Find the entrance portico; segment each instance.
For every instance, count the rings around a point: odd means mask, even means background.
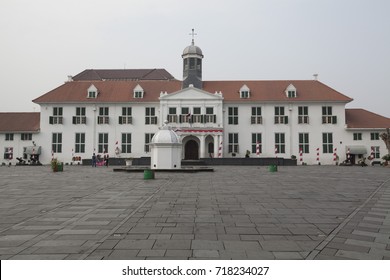
[[[201,158],[212,157],[218,157],[218,148],[222,140],[223,129],[181,129],[175,130],[181,138],[183,145],[183,153],[182,158],[186,160],[197,160]]]

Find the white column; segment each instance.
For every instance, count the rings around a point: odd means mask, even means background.
[[[205,137],[204,135],[200,135],[199,137],[200,141],[200,151],[199,158],[204,158],[205,156]]]
[[[214,158],[217,158],[218,156],[218,150],[220,142],[219,141],[219,137],[218,135],[214,135],[213,137],[214,141]]]

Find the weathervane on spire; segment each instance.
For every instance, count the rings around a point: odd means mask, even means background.
[[[189,35],[193,36],[192,37],[192,45],[194,45],[194,37],[198,34],[194,32],[194,29],[192,29],[192,31]]]

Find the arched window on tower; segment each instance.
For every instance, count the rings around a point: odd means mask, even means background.
[[[190,61],[189,65],[189,69],[195,69],[195,58],[188,58],[190,59],[189,63]]]

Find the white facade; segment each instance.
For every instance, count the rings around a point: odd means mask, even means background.
[[[122,80],[90,79],[71,80],[52,91],[38,98],[36,102],[41,106],[40,121],[40,131],[33,134],[34,145],[41,147],[40,161],[47,165],[53,156],[66,163],[76,162],[83,159],[90,159],[93,153],[102,154],[107,153],[112,158],[151,157],[149,146],[153,136],[166,120],[180,138],[182,145],[181,158],[191,160],[210,157],[244,157],[249,150],[249,157],[297,157],[298,163],[317,164],[335,164],[335,156],[340,163],[347,159],[348,149],[352,161],[357,163],[360,158],[371,156],[371,149],[377,161],[388,152],[383,141],[379,138],[379,134],[385,131],[389,119],[379,116],[384,120],[382,127],[374,128],[348,128],[345,106],[351,99],[317,81],[268,81],[264,84],[260,81],[217,81],[204,83],[201,78],[203,54],[193,43],[183,51],[183,72],[186,78],[180,90],[180,82],[171,78],[166,79],[139,81],[133,78]],[[0,130],[0,148],[4,151],[12,146],[14,153],[12,161],[4,158],[3,163],[16,163],[16,157],[22,156],[26,147],[33,145],[31,141],[20,141],[20,135],[15,135],[12,141],[6,140],[7,131]],[[162,73],[166,75],[165,71],[153,69],[150,73]],[[256,156],[256,145],[260,146],[261,153]],[[88,76],[88,69],[77,76]],[[195,85],[183,86],[195,80]],[[98,72],[102,75],[106,70]]]
[[[0,162],[5,164],[17,162],[16,157],[22,157],[24,148],[33,146],[33,140],[35,145],[41,147],[40,161],[45,164],[49,163],[52,157],[53,144],[53,134],[61,133],[61,152],[55,151],[53,156],[62,161],[71,163],[74,157],[90,158],[93,152],[102,154],[106,152],[112,157],[134,157],[151,156],[147,145],[146,133],[150,136],[149,140],[168,117],[170,108],[176,108],[176,122],[172,118],[170,124],[180,136],[183,144],[182,157],[192,159],[208,157],[218,157],[218,150],[222,141],[222,157],[244,157],[248,149],[251,157],[256,157],[252,134],[261,134],[261,152],[260,157],[279,157],[290,158],[293,154],[300,160],[300,152],[299,133],[307,133],[309,137],[308,148],[308,153],[302,153],[303,162],[310,164],[317,164],[317,148],[319,148],[319,163],[324,164],[334,164],[334,148],[341,162],[346,160],[348,147],[365,147],[365,152],[360,157],[368,157],[371,153],[371,147],[374,147],[379,159],[387,153],[384,142],[376,137],[385,129],[347,129],[345,122],[345,104],[331,103],[326,105],[332,107],[333,115],[337,116],[337,124],[322,124],[322,108],[324,104],[307,103],[303,104],[259,103],[223,103],[223,94],[210,94],[194,88],[188,88],[176,93],[160,95],[160,103],[121,104],[41,104],[41,112],[40,133],[32,133],[32,140],[21,140],[20,133],[14,133],[13,141],[5,140],[6,133],[0,134],[0,150],[12,147],[13,151],[13,160],[4,159]],[[180,122],[181,108],[188,108],[194,121],[194,108],[200,108],[200,115],[204,117],[207,108],[214,108],[208,119],[211,122]],[[72,120],[76,113],[76,108],[85,107],[86,124],[73,124]],[[303,105],[308,107],[308,124],[298,124],[298,107]],[[275,124],[275,107],[284,107],[284,115],[289,118],[287,123]],[[123,108],[132,108],[132,124],[119,124],[119,119],[122,115]],[[157,119],[157,124],[145,124],[145,114],[146,108],[154,108]],[[323,133],[332,133],[332,150],[324,154],[323,144]],[[62,124],[50,124],[50,119],[53,115],[53,108],[62,108]],[[108,124],[98,124],[99,108],[109,107]],[[284,153],[280,150],[275,155],[276,134],[284,134]],[[261,124],[251,123],[252,107],[261,109]],[[237,124],[229,124],[229,108],[238,108]],[[76,133],[83,133],[86,139],[82,144],[84,148],[76,151]],[[193,157],[186,155],[186,145],[192,142],[197,150]],[[239,139],[237,143],[229,143],[229,134],[237,134]],[[131,152],[122,151],[122,145],[130,145]],[[123,142],[123,134],[131,135],[128,142]],[[107,140],[99,141],[100,134],[108,135]],[[354,155],[354,162],[358,161],[360,155]],[[237,146],[232,149],[232,144]]]
[[[326,105],[317,103],[293,104],[283,104],[274,102],[262,103],[223,103],[223,93],[211,94],[195,88],[188,88],[172,94],[162,94],[159,103],[121,104],[41,104],[41,131],[32,135],[32,141],[21,141],[20,135],[15,134],[13,141],[5,141],[5,134],[0,134],[0,150],[12,146],[14,153],[11,163],[16,164],[16,157],[22,156],[24,146],[32,146],[32,142],[41,147],[40,161],[45,164],[49,163],[52,157],[53,134],[61,133],[61,152],[55,151],[53,156],[62,161],[71,163],[74,157],[90,158],[93,152],[102,154],[106,152],[112,157],[151,157],[148,147],[145,134],[150,134],[149,142],[158,129],[168,117],[170,108],[176,108],[176,119],[171,119],[170,125],[179,135],[183,144],[182,157],[192,159],[210,157],[218,157],[218,149],[222,141],[222,157],[244,157],[248,149],[251,157],[256,157],[252,134],[261,134],[261,152],[260,157],[280,157],[289,158],[294,154],[300,160],[300,152],[299,133],[307,133],[309,138],[308,147],[308,153],[302,152],[303,163],[312,164],[317,164],[317,148],[319,148],[319,163],[324,164],[335,164],[334,157],[335,147],[340,162],[346,160],[348,147],[365,147],[366,152],[360,156],[367,157],[371,155],[371,147],[377,147],[380,158],[388,152],[382,139],[371,139],[373,135],[382,133],[385,129],[347,129],[345,122],[345,104],[331,103]],[[333,113],[337,118],[337,124],[322,124],[322,110],[323,106],[331,106]],[[86,124],[73,124],[72,120],[78,107],[85,107]],[[123,108],[132,108],[132,124],[119,124],[119,119],[122,115]],[[284,116],[288,117],[288,123],[275,124],[275,107],[284,107]],[[303,105],[308,107],[308,123],[298,124],[298,107]],[[195,108],[200,108],[200,116],[205,116],[206,108],[212,108],[213,117],[209,116],[209,122],[196,121],[197,115],[193,113]],[[53,115],[53,108],[62,108],[62,124],[50,124],[50,119]],[[145,114],[146,108],[155,108],[156,124],[145,124]],[[109,107],[108,124],[98,124],[99,109]],[[323,133],[332,133],[332,150],[324,153]],[[284,152],[280,150],[275,155],[276,134],[284,134]],[[252,108],[261,108],[261,124],[251,123],[252,113]],[[238,108],[237,124],[229,124],[229,108]],[[180,117],[182,108],[188,108],[192,118],[192,122],[180,121]],[[186,157],[186,146],[190,141],[195,142],[196,151],[194,158],[190,155]],[[85,137],[82,150],[76,150],[76,133],[83,133]],[[238,143],[229,143],[229,134],[238,134]],[[122,151],[122,144],[131,146],[131,152]],[[128,142],[122,142],[123,134],[132,135]],[[108,135],[108,139],[101,142],[98,137],[102,134]],[[356,163],[359,159],[359,155],[353,156]],[[354,139],[356,133],[362,136]],[[3,160],[7,165],[10,160]],[[237,144],[233,149],[232,145]]]

